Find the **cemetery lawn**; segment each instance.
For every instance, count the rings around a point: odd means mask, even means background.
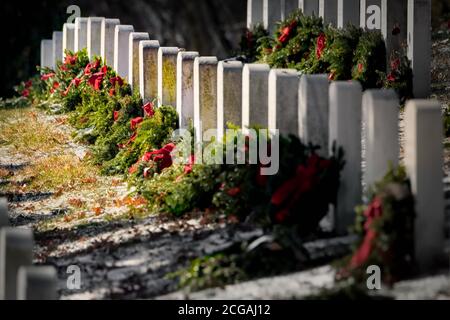
[[[145,200],[133,194],[121,176],[101,176],[97,167],[82,159],[89,155],[88,148],[74,142],[71,135],[73,129],[66,125],[66,116],[47,115],[35,108],[0,110],[0,197],[7,197],[10,207],[10,221],[13,226],[33,228],[35,237],[34,264],[53,264],[58,270],[60,295],[62,299],[147,298],[167,293],[177,289],[176,279],[170,279],[165,276],[186,265],[190,259],[218,250],[224,243],[255,234],[252,230],[241,230],[239,226],[204,220],[202,213],[193,213],[180,218],[162,214],[154,215],[145,208]],[[66,289],[66,270],[68,265],[77,265],[81,268],[83,280],[81,290],[71,291]]]

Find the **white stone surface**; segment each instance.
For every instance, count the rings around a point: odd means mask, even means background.
[[[0,228],[9,226],[8,207],[7,201],[6,198],[0,198]]]
[[[444,255],[444,228],[445,222],[443,184],[443,147],[442,143],[443,135],[441,108],[439,101],[429,100],[411,100],[406,104],[405,115],[405,156],[404,160],[411,183],[412,190],[415,197],[416,207],[415,234],[415,257],[422,271],[426,271],[435,266]]]
[[[416,98],[425,98],[429,96],[431,92],[431,8],[431,0],[408,0],[408,18],[407,22],[408,28],[407,32],[408,46],[408,58],[412,61],[413,77],[413,93]]]
[[[74,36],[75,40],[74,45],[74,49],[76,52],[81,50],[87,48],[87,36],[88,18],[77,17],[76,19],[75,17],[75,29]]]
[[[251,28],[258,24],[262,24],[263,22],[263,1],[265,0],[247,0],[247,28]]]
[[[268,80],[270,68],[268,64],[245,64],[243,68],[242,93],[242,129],[244,130],[254,125],[258,125],[268,129]]]
[[[218,87],[217,90],[218,98],[217,109],[217,119],[218,139],[222,138],[228,122],[240,126],[242,119],[242,72],[243,66],[240,61],[221,61],[218,63],[217,80]]]
[[[57,300],[58,296],[57,291],[57,273],[55,268],[51,266],[23,266],[19,268],[17,278],[17,300]]]
[[[6,227],[0,229],[0,300],[15,300],[17,296],[17,277],[18,269],[22,266],[26,266],[31,265],[32,261],[33,239],[33,234],[31,229],[25,229]]]
[[[56,69],[58,61],[62,61],[63,48],[62,45],[63,36],[63,32],[58,31],[54,31],[56,32],[53,32],[53,38],[52,36],[53,46],[52,50],[53,52],[53,57],[54,59],[52,65],[53,69]]]
[[[217,128],[217,66],[218,62],[216,57],[197,57],[194,61],[194,117],[195,141],[199,142],[203,141],[203,135],[204,131]]]
[[[144,40],[139,42],[139,83],[140,93],[144,103],[151,101],[157,97],[158,91],[158,51],[160,46],[159,41],[155,40]]]
[[[264,28],[270,31],[271,32],[275,30],[276,24],[277,22],[281,21],[282,17],[282,0],[263,0],[263,22]]]
[[[113,66],[114,62],[114,45],[115,31],[115,27],[120,24],[120,19],[105,19],[102,21],[101,32],[101,56],[105,63],[109,66]]]
[[[128,69],[128,81],[131,86],[133,90],[139,90],[139,45],[140,41],[145,40],[149,40],[149,34],[144,32],[129,32],[128,53],[128,60],[129,64]]]
[[[64,59],[65,55],[65,50],[68,50],[73,52],[75,48],[74,46],[75,38],[75,24],[73,23],[65,23],[63,26],[63,52],[62,59]]]
[[[176,98],[177,64],[177,56],[180,48],[174,47],[160,47],[158,51],[158,105],[170,105],[176,108]]]
[[[346,27],[349,23],[355,26],[360,26],[360,0],[337,0],[337,26],[340,28]]]
[[[88,17],[87,39],[87,43],[88,55],[91,60],[95,56],[101,56],[101,33],[102,25],[104,18],[102,17]]]
[[[189,51],[182,51],[178,53],[177,60],[177,96],[176,100],[177,110],[179,117],[179,127],[185,129],[189,128],[190,123],[194,118],[194,87],[193,83],[194,73],[194,59],[199,56],[199,52]]]
[[[321,155],[328,155],[329,124],[329,95],[328,97],[329,88],[328,75],[303,75],[300,80],[299,97],[299,105],[300,109],[299,116],[299,137],[306,143],[311,143],[321,147],[317,152]]]
[[[363,124],[365,128],[365,162],[364,185],[368,187],[372,186],[375,182],[383,178],[389,168],[389,164],[394,166],[398,165],[399,153],[398,119],[399,103],[397,95],[393,90],[379,89],[381,90],[366,90],[363,96]]]
[[[321,16],[326,24],[331,24],[335,26],[337,25],[338,0],[319,0],[319,16]]]
[[[134,30],[133,26],[129,25],[119,25],[115,27],[114,48],[114,69],[123,79],[128,79],[129,73],[129,36]]]
[[[53,58],[53,40],[42,40],[41,43],[41,56],[40,65],[41,67],[45,67],[52,68],[54,59]]]
[[[299,0],[299,6],[306,15],[313,15],[318,16],[319,14],[319,0]]]
[[[299,102],[298,95],[299,91],[300,73],[293,69],[271,69],[269,74],[268,115],[268,130],[279,130],[280,134],[285,135],[292,134],[297,135],[299,131]]]
[[[362,101],[362,88],[358,81],[337,81],[330,84],[329,95],[330,107],[329,130],[329,146],[331,155],[333,143],[338,147],[342,147],[344,152],[345,165],[341,173],[340,183],[335,211],[335,228],[339,235],[347,232],[349,227],[354,224],[355,214],[354,208],[360,204],[362,200],[361,141]]]

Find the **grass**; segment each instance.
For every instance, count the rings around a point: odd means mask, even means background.
[[[31,108],[13,109],[0,110],[0,146],[12,146],[16,152],[24,155],[31,156],[38,151],[43,152],[51,152],[68,141],[68,137],[60,131],[55,129],[56,125],[43,122],[38,119],[38,114]]]

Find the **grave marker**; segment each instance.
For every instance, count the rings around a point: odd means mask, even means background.
[[[366,90],[363,96],[363,124],[365,128],[365,167],[364,182],[366,187],[370,187],[377,181],[383,178],[387,172],[390,164],[394,166],[398,164],[399,154],[398,121],[399,100],[394,90],[378,89],[380,90]]]
[[[40,66],[43,67],[52,68],[54,59],[53,58],[53,40],[42,40],[41,43],[41,57]]]
[[[194,61],[194,117],[195,139],[196,142],[203,142],[203,132],[210,129],[217,129],[217,66],[218,62],[216,57],[196,57]]]
[[[262,126],[264,128],[268,128],[268,80],[270,69],[269,65],[265,64],[244,64],[243,71],[242,104],[242,128],[244,131],[251,126],[256,125]]]
[[[140,93],[144,103],[151,101],[158,96],[158,59],[159,41],[155,40],[144,40],[139,42],[139,81]]]
[[[443,147],[442,142],[443,136],[441,104],[434,100],[410,100],[407,104],[405,110],[405,154],[404,161],[411,183],[412,191],[415,197],[416,216],[414,229],[415,257],[421,271],[426,271],[435,266],[443,256],[444,244],[444,230],[445,222],[443,184]]]
[[[280,134],[292,134],[296,135],[299,131],[299,127],[298,123],[299,119],[299,102],[298,95],[299,91],[300,73],[293,69],[271,69],[269,74],[268,91],[268,130],[274,130],[278,129]]]
[[[381,9],[382,15],[382,25],[381,29],[386,43],[387,56],[388,62],[390,59],[390,54],[395,51],[398,51],[407,45],[406,37],[407,35],[407,0],[398,0],[392,1],[386,0],[382,0],[382,5]]]
[[[145,40],[149,40],[149,36],[148,33],[140,32],[130,32],[129,35],[129,40],[128,45],[129,49],[128,54],[129,58],[128,59],[129,64],[128,69],[128,81],[134,91],[135,89],[139,90],[139,45],[140,41]]]
[[[263,1],[265,0],[247,0],[247,28],[251,29],[253,27],[258,24],[262,24],[263,22]]]
[[[17,277],[18,269],[22,266],[26,266],[31,265],[32,261],[33,239],[33,235],[32,230],[28,229],[6,227],[0,229],[0,300],[15,300],[17,296]]]
[[[241,61],[221,61],[218,63],[217,78],[217,85],[218,83],[217,92],[217,121],[218,139],[221,139],[224,135],[224,131],[228,122],[232,123],[235,125],[240,125],[242,118],[242,71],[243,67]]]
[[[360,204],[362,199],[361,142],[362,100],[362,88],[358,81],[335,81],[330,84],[329,93],[330,108],[329,129],[329,147],[331,155],[333,143],[338,147],[342,147],[344,151],[345,165],[341,173],[340,183],[335,211],[335,229],[338,234],[345,234],[350,226],[353,225],[355,218],[355,207]]]
[[[88,18],[84,18],[78,17],[75,20],[74,42],[74,51],[76,52],[80,51],[85,48],[87,48],[87,34],[88,22]]]
[[[105,18],[99,17],[88,17],[87,39],[87,43],[88,55],[91,60],[95,56],[101,56],[101,35],[102,23]]]
[[[264,0],[263,3],[263,20],[264,28],[268,30],[270,32],[274,31],[277,22],[279,22],[282,18],[282,5],[281,0]]]
[[[199,52],[187,51],[182,51],[178,53],[177,60],[177,96],[176,100],[177,106],[177,110],[179,117],[179,127],[184,129],[189,127],[189,122],[194,120],[194,87],[193,83],[194,73],[194,59],[199,56]]]
[[[57,292],[57,273],[54,267],[50,266],[23,266],[18,269],[17,284],[17,300],[57,300],[58,297]]]
[[[337,0],[319,0],[319,16],[321,16],[324,20],[325,24],[331,24],[335,26],[337,25],[337,21],[338,5]]]
[[[305,15],[313,15],[318,16],[319,14],[319,0],[299,0],[299,6],[302,11]]]
[[[75,24],[71,23],[65,23],[63,26],[63,51],[62,58],[64,61],[65,55],[65,50],[68,50],[73,52],[75,48],[74,44],[75,40]]]
[[[134,30],[133,26],[129,25],[119,25],[115,27],[114,48],[114,70],[123,78],[128,80],[129,72],[129,36]]]
[[[337,0],[337,27],[342,28],[346,27],[349,23],[355,26],[360,26],[360,0]]]
[[[115,27],[120,24],[120,19],[103,19],[101,27],[101,55],[104,63],[112,67],[114,63],[114,47],[115,31]]]
[[[176,107],[176,83],[177,79],[176,75],[177,71],[177,56],[180,48],[174,47],[160,47],[158,51],[158,105],[170,105]]]
[[[61,61],[62,55],[63,54],[62,47],[62,43],[63,33],[58,31],[54,31],[52,39],[53,43],[52,52],[53,50],[53,56],[52,69],[56,69],[58,60],[59,61]]]
[[[303,75],[300,80],[299,93],[299,137],[305,142],[320,146],[319,155],[323,156],[328,154],[329,124],[329,95],[328,97],[329,88],[328,75]]]

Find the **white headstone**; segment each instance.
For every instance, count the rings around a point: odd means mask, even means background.
[[[320,147],[317,154],[324,155],[328,155],[329,123],[329,83],[327,75],[303,75],[300,80],[299,97],[299,105],[300,109],[299,116],[299,137],[306,143],[311,143]]]
[[[15,300],[17,296],[17,277],[18,269],[22,266],[26,266],[31,265],[32,261],[33,239],[33,234],[31,229],[26,229],[6,227],[0,229],[0,300]]]
[[[89,59],[91,59],[95,56],[99,56],[103,53],[101,51],[102,37],[102,23],[105,18],[95,17],[88,17],[87,43],[87,47],[88,51]]]
[[[140,92],[141,96],[145,103],[151,101],[157,97],[158,93],[158,51],[160,46],[159,41],[155,40],[144,40],[139,42],[139,80]]]
[[[57,65],[57,62],[62,60],[62,56],[63,52],[62,47],[63,33],[58,31],[54,31],[56,32],[53,32],[53,37],[52,39],[53,43],[53,47],[52,49],[53,53],[53,57],[54,59],[52,65],[53,69],[56,69]]]
[[[354,224],[355,218],[355,207],[360,204],[362,200],[361,141],[362,103],[362,88],[358,81],[335,81],[330,84],[329,93],[330,108],[329,123],[329,147],[331,155],[333,143],[338,147],[342,147],[344,152],[345,165],[341,173],[341,176],[337,200],[337,205],[335,209],[335,228],[338,234],[345,234],[350,226]]]
[[[263,22],[263,1],[265,0],[247,0],[247,28],[251,28],[258,24],[262,24]]]
[[[269,82],[268,86],[269,90],[268,101],[268,130],[279,130],[279,133],[285,135],[292,134],[297,135],[299,131],[299,102],[298,95],[299,91],[300,73],[294,69],[272,69],[269,74]]]
[[[394,166],[398,165],[399,153],[398,122],[399,100],[394,90],[388,90],[382,89],[380,90],[366,90],[363,96],[363,124],[365,132],[365,164],[364,183],[366,187],[370,187],[376,182],[383,178],[387,172],[390,164]]]
[[[41,43],[41,58],[40,65],[41,67],[45,67],[52,68],[54,59],[53,56],[53,41],[51,40],[42,40]]]
[[[412,61],[413,77],[413,93],[416,98],[425,98],[429,96],[431,92],[431,0],[408,0],[408,28],[407,32],[408,48],[408,58]]]
[[[441,104],[434,100],[410,100],[407,104],[405,110],[405,154],[404,161],[411,183],[412,191],[415,197],[416,216],[414,229],[415,257],[421,271],[428,271],[439,263],[443,256],[444,250],[444,230],[445,220],[443,186],[443,136]]]
[[[321,16],[326,24],[331,24],[335,26],[337,25],[337,19],[338,5],[337,0],[320,0],[319,3],[319,16]]]
[[[299,0],[299,6],[305,15],[313,15],[318,16],[319,14],[319,0]]]
[[[218,98],[217,109],[217,121],[218,139],[222,138],[228,122],[240,126],[242,119],[242,63],[239,61],[222,61],[218,62],[217,81],[218,86],[217,90]]]
[[[8,206],[6,198],[0,198],[0,228],[9,226],[9,219],[8,210]]]
[[[129,25],[119,25],[115,27],[114,48],[114,69],[123,79],[128,79],[129,75],[129,36],[134,30],[133,26]]]
[[[63,26],[63,52],[62,59],[66,58],[64,53],[66,49],[67,50],[74,52],[75,46],[74,48],[75,34],[75,24],[71,23],[65,23]]]
[[[87,36],[88,18],[84,18],[79,17],[75,18],[75,26],[74,39],[75,37],[74,49],[76,52],[81,50],[87,48]]]
[[[342,28],[346,27],[349,23],[355,26],[360,26],[360,0],[338,0],[337,5],[337,27]]]
[[[281,21],[282,17],[282,0],[264,0],[263,3],[263,20],[264,28],[268,30],[270,32],[274,31],[277,22]]]
[[[194,87],[193,83],[194,73],[194,59],[199,56],[199,52],[187,51],[182,51],[178,53],[177,62],[177,96],[176,100],[177,106],[177,110],[179,117],[179,127],[185,129],[189,127],[190,121],[193,121],[194,115]]]
[[[129,40],[128,44],[129,50],[129,57],[128,62],[129,60],[128,75],[128,81],[131,86],[133,90],[139,90],[139,45],[140,41],[145,40],[149,40],[149,34],[142,32],[130,32],[129,35]]]
[[[177,77],[176,79],[177,67],[177,56],[180,48],[174,47],[160,47],[158,53],[158,105],[170,105],[176,108],[176,85]]]
[[[217,66],[218,62],[216,57],[197,57],[194,61],[194,117],[195,141],[199,142],[203,141],[203,132],[210,129],[217,129]]]
[[[105,19],[102,21],[101,32],[101,55],[104,63],[112,67],[114,63],[114,45],[115,31],[115,27],[120,24],[120,19]]]
[[[257,125],[267,129],[268,125],[268,80],[270,68],[268,64],[245,64],[243,68],[242,93],[242,128],[244,131],[251,126]]]
[[[23,266],[19,268],[17,278],[17,300],[57,300],[58,296],[57,291],[57,273],[54,267],[50,266]]]

